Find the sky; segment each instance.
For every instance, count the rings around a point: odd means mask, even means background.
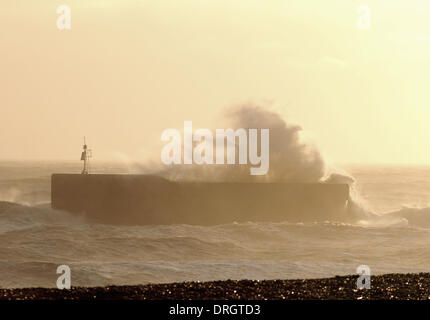
[[[280,114],[287,122],[300,125],[306,138],[317,146],[329,161],[335,163],[375,163],[430,164],[430,93],[428,86],[430,77],[430,2],[425,0],[369,1],[339,0],[235,0],[2,0],[0,6],[0,159],[27,160],[58,159],[79,160],[84,134],[97,159],[124,161],[128,159],[138,160],[161,151],[160,135],[165,128],[182,128],[184,120],[191,120],[196,127],[222,128],[221,112],[234,106],[246,103],[260,104]],[[71,30],[57,30],[57,6],[68,4],[72,11]],[[357,28],[358,5],[367,5],[370,9],[370,30]]]

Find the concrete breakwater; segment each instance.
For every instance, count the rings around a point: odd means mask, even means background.
[[[91,221],[112,224],[183,224],[206,225],[252,221],[273,221],[306,222],[343,220],[347,212],[349,193],[348,184],[304,183],[230,183],[184,182],[171,181],[158,176],[146,175],[92,174],[88,175],[70,174],[53,174],[51,180],[51,203],[53,208],[82,215]]]

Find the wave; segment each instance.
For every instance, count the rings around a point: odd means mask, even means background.
[[[84,219],[69,213],[52,209],[49,203],[46,203],[32,206],[14,202],[0,201],[0,234],[13,231],[26,230],[33,228],[55,225],[59,226],[62,225],[67,227],[76,224],[81,224],[86,223]]]
[[[387,218],[390,218],[402,220],[406,220],[408,225],[410,226],[422,228],[430,228],[430,207],[420,208],[404,207],[397,211],[386,214]]]
[[[48,202],[50,198],[50,177],[45,177],[41,178],[31,178],[9,179],[4,179],[0,180],[0,201],[16,202],[22,204],[33,205]]]
[[[55,286],[57,265],[67,264],[73,269],[73,285],[84,285],[133,284],[149,282],[169,282],[174,281],[254,278],[259,279],[305,277],[314,277],[353,273],[356,266],[365,262],[378,267],[375,272],[411,271],[424,270],[430,261],[430,256],[425,245],[429,235],[430,226],[427,218],[430,208],[405,208],[387,215],[352,223],[328,221],[321,223],[259,222],[232,223],[212,226],[180,225],[151,225],[127,226],[92,224],[76,216],[51,209],[49,204],[29,206],[11,202],[0,202],[0,270],[2,285],[7,287],[38,286]],[[403,258],[401,265],[393,266],[399,255]],[[363,246],[370,246],[369,250],[363,250]],[[399,220],[407,223],[394,224]]]
[[[25,205],[14,202],[0,201],[0,235],[7,233],[11,236],[13,232],[22,235],[22,233],[44,232],[48,233],[54,231],[68,234],[72,229],[81,230],[90,228],[96,237],[100,237],[100,241],[118,242],[124,244],[123,235],[124,230],[130,235],[136,235],[137,242],[142,236],[142,228],[145,229],[146,242],[143,246],[147,248],[161,248],[164,240],[167,250],[172,242],[180,240],[183,248],[205,247],[204,241],[198,244],[194,238],[187,236],[197,231],[213,235],[211,240],[220,242],[219,239],[224,239],[226,232],[234,231],[251,241],[257,240],[264,244],[266,240],[273,242],[277,236],[277,241],[285,241],[284,237],[279,238],[279,231],[283,229],[290,230],[295,227],[301,228],[301,232],[306,232],[304,227],[326,226],[331,225],[338,229],[342,226],[374,228],[401,227],[430,228],[430,207],[418,208],[404,207],[399,210],[383,214],[374,213],[355,200],[351,199],[349,205],[347,216],[344,221],[332,221],[328,219],[324,222],[291,223],[287,221],[281,222],[248,222],[238,223],[234,222],[222,225],[210,226],[177,225],[129,226],[106,225],[87,222],[84,217],[58,210],[52,209],[49,203],[38,205]],[[209,251],[214,248],[212,244],[205,248]],[[173,238],[165,237],[165,234],[172,234]],[[156,242],[151,244],[148,239],[152,239]],[[110,233],[106,238],[106,231]],[[143,244],[136,243],[136,247]]]

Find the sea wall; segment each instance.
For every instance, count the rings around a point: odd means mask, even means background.
[[[299,183],[213,183],[191,182],[173,182],[157,176],[145,175],[117,175],[95,174],[86,175],[72,174],[53,174],[51,180],[51,202],[53,208],[79,214],[92,221],[111,224],[187,224],[208,225],[234,222],[257,221],[280,221],[301,222],[335,220],[344,220],[346,214],[350,188],[345,184]]]

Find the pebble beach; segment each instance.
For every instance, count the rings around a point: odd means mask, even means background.
[[[203,282],[190,282],[159,284],[149,284],[134,286],[78,287],[73,287],[69,290],[64,290],[45,288],[0,289],[0,300],[7,300],[426,300],[430,299],[430,273],[420,273],[416,274],[391,274],[372,276],[370,289],[357,289],[357,276],[338,276],[330,278],[293,280],[234,280]]]

